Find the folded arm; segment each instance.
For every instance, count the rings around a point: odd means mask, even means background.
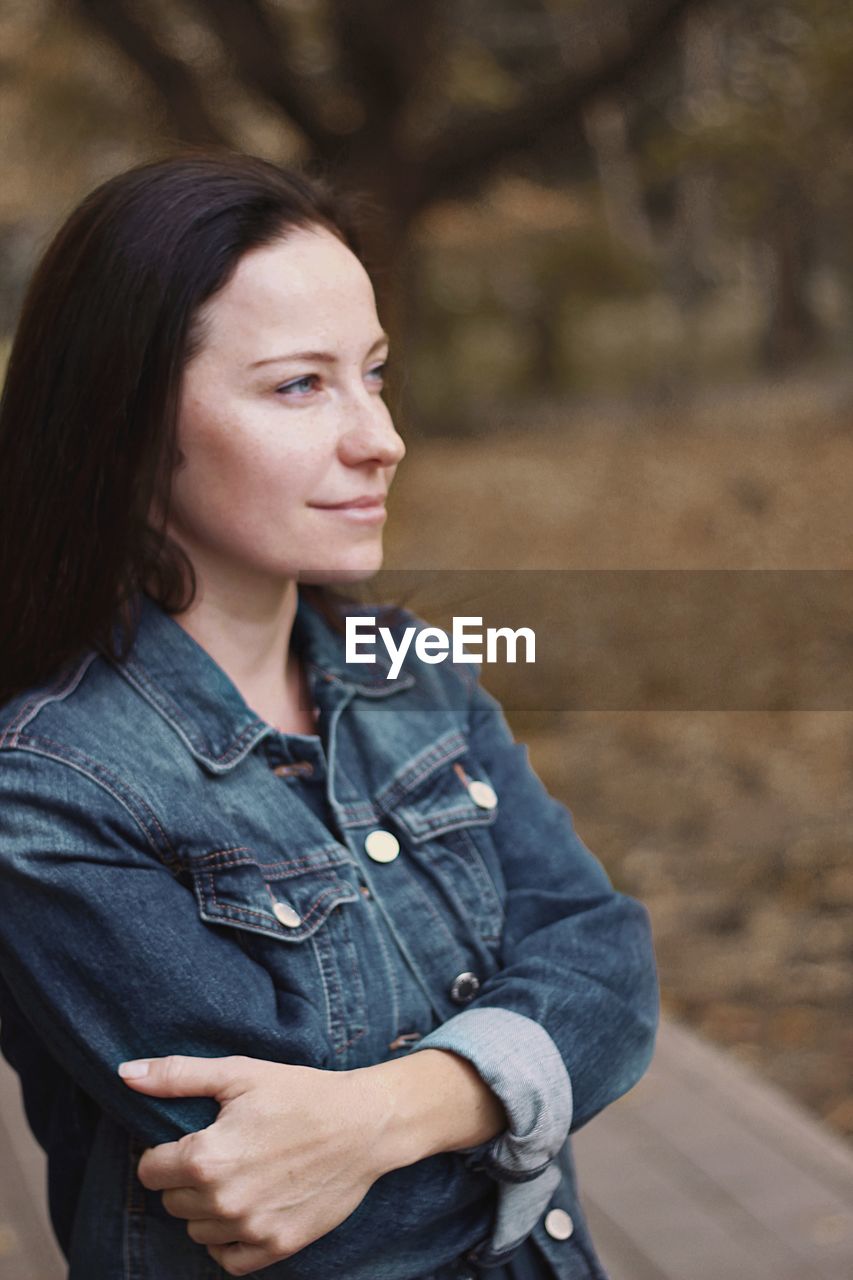
[[[487,1171],[500,1185],[495,1230],[476,1255],[484,1262],[502,1260],[523,1240],[546,1207],[560,1176],[554,1160],[567,1138],[635,1084],[651,1062],[659,1014],[658,980],[649,917],[642,903],[615,890],[600,862],[579,839],[568,807],[550,795],[529,762],[527,746],[515,741],[499,702],[472,679],[468,734],[471,755],[482,767],[498,796],[499,812],[492,830],[507,887],[501,970],[483,982],[469,1006],[416,1043],[411,1052],[437,1047],[455,1051],[474,1064],[506,1107],[509,1129],[465,1154],[470,1167]]]
[[[246,1076],[244,1058],[263,1066],[321,1070],[326,1098],[345,1073],[336,1071],[321,989],[314,1004],[304,993],[273,983],[270,973],[240,946],[234,930],[212,928],[199,919],[197,902],[159,823],[137,794],[123,792],[61,759],[18,748],[0,752],[0,968],[16,1003],[47,1047],[83,1091],[145,1147],[174,1143],[217,1124],[222,1097],[157,1095],[132,1087],[118,1075],[118,1063],[155,1054],[208,1059],[232,1058]],[[292,1279],[334,1271],[342,1256],[352,1276],[369,1276],[376,1239],[390,1238],[404,1275],[439,1235],[470,1234],[472,1219],[487,1230],[493,1207],[486,1176],[467,1169],[457,1155],[441,1152],[380,1176],[349,1217],[288,1260],[286,1274]],[[313,1157],[305,1125],[294,1127],[291,1114],[290,1132],[302,1135],[305,1161]],[[431,1149],[442,1146],[424,1122],[420,1134]],[[483,1097],[482,1086],[468,1077],[468,1088]],[[293,1102],[282,1092],[282,1112]],[[454,1064],[444,1062],[448,1079]],[[310,1091],[311,1079],[299,1080]]]

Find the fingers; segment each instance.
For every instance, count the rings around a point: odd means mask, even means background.
[[[215,1218],[193,1220],[187,1223],[186,1230],[191,1239],[198,1243],[206,1245],[225,1245],[243,1243],[235,1238],[239,1235],[233,1223],[224,1223],[220,1220]]]
[[[261,1270],[277,1261],[290,1256],[292,1251],[271,1249],[265,1246],[238,1243],[234,1244],[209,1245],[207,1250],[211,1257],[229,1274],[235,1276],[245,1276],[256,1270]]]
[[[247,1089],[247,1065],[250,1060],[239,1055],[220,1058],[201,1058],[184,1055],[169,1055],[165,1057],[128,1061],[119,1065],[119,1073],[128,1085],[148,1094],[165,1097],[211,1096],[224,1104]],[[197,1148],[190,1140],[197,1135],[191,1134],[176,1142],[164,1143],[146,1150],[140,1160],[137,1173],[140,1180],[150,1191],[204,1184],[208,1171],[197,1159]]]
[[[208,1058],[183,1055],[169,1055],[162,1057],[132,1060],[118,1064],[118,1073],[129,1086],[151,1095],[164,1097],[201,1096],[215,1097],[222,1102],[244,1088],[247,1059],[239,1055],[216,1058]]]
[[[230,1262],[244,1264],[251,1270],[268,1265],[294,1252],[293,1247],[276,1251],[269,1231],[262,1229],[259,1222],[253,1221],[251,1214],[215,1214],[215,1207],[200,1194],[187,1187],[163,1193],[163,1204],[167,1211],[174,1216],[187,1219],[186,1228],[188,1234],[195,1242],[206,1245],[229,1246],[231,1250]],[[246,1254],[249,1249],[255,1250],[254,1260]]]
[[[202,1130],[197,1133],[189,1134],[175,1142],[164,1143],[145,1150],[138,1163],[137,1176],[145,1187],[153,1191],[180,1188],[195,1188],[202,1194],[210,1187],[214,1174],[210,1153],[200,1138],[207,1130]]]
[[[200,1222],[205,1219],[215,1219],[221,1222],[226,1218],[216,1197],[208,1192],[187,1186],[182,1186],[177,1188],[164,1190],[161,1197],[162,1203],[167,1212],[174,1217]],[[244,1239],[242,1234],[232,1228],[231,1236],[226,1236],[226,1240]],[[233,1216],[227,1219],[233,1221]]]

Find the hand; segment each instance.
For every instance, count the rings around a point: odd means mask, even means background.
[[[150,1060],[147,1075],[124,1080],[130,1086],[154,1097],[211,1096],[220,1102],[219,1116],[210,1127],[146,1150],[139,1161],[138,1178],[150,1190],[163,1190],[163,1205],[171,1215],[188,1220],[187,1231],[229,1275],[242,1276],[290,1256],[330,1231],[351,1214],[386,1167],[376,1163],[377,1140],[384,1125],[383,1091],[375,1087],[376,1077],[365,1071],[329,1071],[244,1057],[206,1058],[175,1055]]]

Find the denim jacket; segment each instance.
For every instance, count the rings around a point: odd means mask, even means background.
[[[246,1056],[331,1070],[359,1068],[431,1047],[453,1050],[470,1061],[504,1103],[509,1128],[481,1145],[431,1156],[378,1178],[356,1210],[331,1232],[261,1273],[270,1280],[449,1280],[510,1259],[531,1236],[553,1276],[568,1280],[603,1276],[577,1196],[570,1135],[635,1084],[651,1061],[658,1018],[658,985],[648,911],[618,891],[575,832],[569,809],[548,794],[474,665],[422,663],[411,649],[396,680],[379,648],[374,665],[346,664],[344,640],[300,594],[293,630],[319,714],[315,735],[282,733],[255,713],[213,657],[147,595],[140,595],[141,619],[131,653],[121,664],[90,651],[0,710],[0,1019],[3,1053],[20,1075],[28,1122],[48,1156],[49,1213],[74,1280],[211,1280],[226,1274],[134,1174],[142,1150],[210,1125],[219,1110],[213,1098],[153,1098],[130,1089],[115,1072],[121,1060],[153,1055]]]

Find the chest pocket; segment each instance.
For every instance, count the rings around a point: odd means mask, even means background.
[[[470,754],[465,737],[455,732],[429,751],[411,760],[377,797],[377,805],[399,834],[414,864],[439,892],[468,928],[474,928],[481,939],[494,946],[500,942],[504,918],[505,885],[493,828],[499,814],[500,800],[482,766]]]
[[[302,990],[310,1003],[324,1002],[328,1031],[335,1052],[341,1054],[366,1031],[366,999],[357,964],[354,911],[360,896],[349,870],[353,866],[347,850],[338,844],[295,859],[266,860],[263,852],[238,846],[191,857],[189,868],[200,918],[209,924],[234,928],[242,946],[269,970],[274,980],[291,990]]]

